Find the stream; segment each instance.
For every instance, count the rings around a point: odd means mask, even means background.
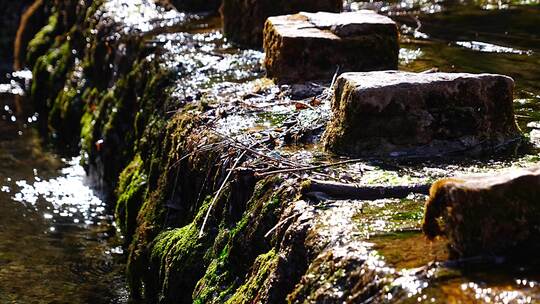
[[[100,194],[92,188],[78,157],[66,159],[44,148],[40,136],[33,127],[37,121],[37,116],[17,113],[18,106],[25,102],[15,81],[13,86],[4,85],[0,94],[0,203],[0,303],[127,303],[128,294],[124,279],[124,262],[122,244],[111,214]]]
[[[124,278],[125,259],[121,239],[108,204],[88,179],[78,157],[64,158],[44,145],[35,127],[39,119],[24,102],[24,90],[31,75],[21,73],[0,77],[5,84],[0,84],[0,303],[128,303],[128,292]],[[401,34],[400,69],[418,72],[436,68],[442,71],[499,73],[511,76],[516,80],[515,107],[518,124],[536,148],[540,147],[540,8],[538,0],[502,1],[403,1],[348,2],[348,10],[371,9],[387,14],[399,22]],[[202,90],[227,90],[231,83],[243,83],[260,77],[263,73],[260,63],[263,53],[252,50],[240,50],[225,42],[219,30],[219,21],[216,17],[183,15],[182,32],[174,32],[170,29],[147,39],[149,44],[161,45],[166,51],[166,62],[173,64],[183,63],[180,72],[186,76],[179,82],[175,97],[188,100]],[[449,298],[460,304],[470,301],[513,303],[540,303],[540,272],[521,267],[507,269],[493,269],[471,276],[461,273],[449,275],[450,279],[431,280],[428,286],[411,286],[412,290],[428,289],[426,293],[411,293],[411,302]],[[368,216],[361,221],[366,225],[375,225],[374,231],[393,231],[400,225],[413,231],[406,235],[390,234],[374,239],[374,248],[384,255],[388,263],[398,269],[418,267],[430,262],[425,253],[443,249],[416,245],[420,236],[418,232],[423,197],[412,199],[408,210],[394,211],[391,203],[366,208]],[[438,178],[453,172],[481,172],[514,166],[527,166],[538,162],[538,153],[523,156],[477,162],[465,162],[443,167],[429,164],[422,168],[408,167],[408,179]],[[400,178],[381,170],[372,170],[362,179],[370,183],[395,183]],[[125,10],[124,23],[144,30],[146,21],[130,18],[129,10]],[[230,124],[222,128],[241,129],[251,126],[249,121],[235,121],[232,115]],[[112,11],[122,1],[108,1]],[[374,218],[368,218],[371,210]]]

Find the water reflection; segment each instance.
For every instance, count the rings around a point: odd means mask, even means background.
[[[77,158],[64,160],[43,149],[38,134],[31,126],[39,120],[36,114],[24,114],[21,104],[22,100],[19,91],[21,82],[17,81],[15,85],[9,84],[0,88],[7,88],[0,96],[0,182],[0,303],[127,303],[127,290],[124,282],[122,248],[109,211],[105,207],[105,203],[91,188],[87,182],[85,173]]]
[[[25,180],[20,180],[15,182],[19,189],[12,197],[12,200],[23,203],[29,204],[35,207],[40,199],[49,204],[46,208],[49,212],[44,214],[44,218],[51,219],[53,223],[58,222],[60,217],[68,218],[74,223],[78,223],[82,222],[88,225],[93,225],[95,220],[101,220],[106,219],[105,210],[105,203],[95,195],[94,191],[89,188],[87,184],[85,171],[79,164],[80,158],[75,158],[67,162],[68,167],[62,169],[59,177],[48,180],[41,180],[36,169],[35,174],[34,181],[29,182]],[[52,225],[51,230],[55,230]]]
[[[66,163],[66,167],[60,171],[58,177],[42,180],[38,171],[34,170],[35,175],[25,180],[15,181],[9,178],[3,178],[0,197],[0,302],[37,303],[125,303],[127,299],[127,292],[124,286],[121,259],[122,250],[110,217],[106,212],[104,204],[86,184],[84,171],[75,159]]]
[[[162,44],[163,56],[163,65],[178,72],[179,78],[173,96],[185,101],[199,100],[205,91],[230,83],[246,82],[262,75],[261,61],[265,57],[263,52],[252,50],[240,50],[227,43],[218,28],[219,24],[214,20],[210,19],[204,28],[199,28],[194,32],[187,32],[164,34],[156,36],[153,42]]]
[[[470,49],[476,51],[490,53],[505,53],[523,55],[523,54],[530,55],[534,54],[532,50],[521,50],[497,45],[483,42],[475,41],[456,41],[455,44],[462,47]]]

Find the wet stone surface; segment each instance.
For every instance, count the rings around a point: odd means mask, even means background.
[[[372,11],[362,10],[362,11],[337,14],[320,12],[316,13],[303,13],[269,18],[265,26],[264,39],[264,46],[266,54],[265,65],[267,76],[281,82],[290,82],[320,79],[331,80],[337,69],[341,72],[354,71],[396,70],[398,63],[398,37],[397,26],[390,18],[377,14]]]
[[[499,75],[482,74],[442,73],[374,72],[368,73],[347,73],[340,76],[337,81],[332,103],[333,117],[325,132],[324,143],[326,148],[337,153],[355,156],[366,155],[421,155],[425,156],[447,154],[454,152],[477,152],[503,144],[507,141],[519,138],[520,133],[515,121],[512,105],[514,83],[511,78]]]
[[[430,198],[427,203],[423,227],[424,232],[431,238],[442,235],[447,237],[453,256],[461,258],[496,255],[508,257],[524,257],[536,255],[540,233],[538,220],[540,216],[540,207],[538,203],[540,196],[540,170],[537,166],[532,168],[508,170],[495,175],[482,175],[452,178],[440,180],[433,185]]]

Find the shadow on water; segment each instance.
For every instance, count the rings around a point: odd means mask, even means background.
[[[0,303],[127,303],[127,292],[123,276],[123,262],[121,245],[112,218],[98,194],[89,187],[84,170],[78,163],[78,158],[63,159],[43,148],[39,137],[33,126],[39,120],[35,114],[26,115],[22,105],[18,82],[14,81],[0,87],[0,280]]]

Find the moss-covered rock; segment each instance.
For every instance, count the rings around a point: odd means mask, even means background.
[[[65,41],[50,48],[48,52],[44,55],[39,57],[33,69],[33,79],[30,96],[36,111],[41,115],[41,129],[46,134],[49,132],[54,133],[54,130],[49,128],[49,119],[50,115],[56,115],[67,118],[65,113],[70,112],[70,108],[71,99],[65,99],[59,95],[69,92],[63,92],[64,84],[68,75],[69,70],[73,63],[74,59],[71,53],[71,46],[69,41]],[[56,104],[57,99],[60,104]],[[54,107],[54,113],[51,112]],[[72,126],[77,128],[77,125]]]
[[[271,275],[277,264],[279,257],[274,249],[273,249],[267,253],[259,255],[253,264],[251,273],[247,275],[247,281],[237,289],[233,295],[225,303],[231,304],[236,303],[241,304],[254,303],[258,302],[259,297],[259,293],[262,288],[271,277]]]
[[[284,188],[281,188],[279,179],[268,179],[257,183],[256,187],[248,192],[252,197],[248,202],[242,218],[235,222],[230,223],[230,213],[219,226],[219,236],[214,243],[212,251],[212,261],[205,274],[198,282],[193,295],[194,301],[198,303],[222,303],[226,301],[233,301],[230,303],[240,303],[243,296],[238,290],[243,289],[250,289],[252,293],[250,297],[254,301],[258,289],[262,289],[262,285],[254,285],[250,272],[258,272],[253,264],[258,257],[272,249],[274,243],[264,235],[273,228],[278,219],[278,215],[283,207],[283,202],[285,195]],[[275,187],[279,187],[277,194],[273,191]],[[228,300],[235,297],[237,300]],[[232,189],[233,193],[239,191]]]
[[[115,216],[119,227],[126,239],[127,244],[131,243],[131,238],[135,232],[137,215],[143,201],[144,201],[147,189],[146,184],[146,176],[143,165],[144,165],[140,155],[136,155],[129,165],[122,172],[119,177],[118,186],[116,190],[117,199],[115,211]]]
[[[37,59],[33,67],[36,76],[32,89],[32,100],[45,116],[45,128],[49,133],[58,135],[56,143],[80,141],[85,168],[102,186],[115,204],[116,221],[125,238],[128,255],[127,275],[132,297],[146,300],[150,303],[282,303],[295,288],[313,260],[323,249],[324,245],[307,245],[310,230],[315,235],[313,213],[304,215],[301,208],[289,208],[299,197],[299,190],[291,180],[273,177],[259,178],[251,168],[237,168],[230,172],[231,167],[241,155],[250,160],[241,150],[223,140],[223,136],[210,127],[216,118],[216,105],[204,100],[190,103],[180,102],[174,94],[180,69],[171,68],[159,53],[148,47],[148,37],[128,31],[113,35],[122,26],[102,17],[101,7],[95,3],[85,9],[85,20],[75,20],[82,27],[65,29],[56,34],[55,20],[40,34],[42,42],[51,38],[51,44]],[[65,19],[63,11],[56,11],[56,20]]]
[[[59,17],[58,13],[53,13],[48,19],[47,23],[35,36],[28,44],[26,52],[26,61],[28,65],[32,67],[35,66],[38,59],[41,56],[52,46],[56,37],[61,34],[59,23],[58,19]]]

